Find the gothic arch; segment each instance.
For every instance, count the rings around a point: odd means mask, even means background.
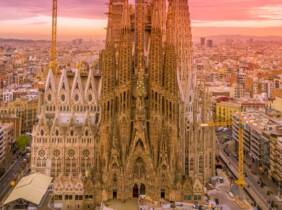
[[[133,174],[135,178],[140,179],[145,178],[146,170],[145,164],[142,158],[140,157],[138,157],[135,161],[133,170]]]
[[[136,150],[140,149],[144,151],[145,148],[144,147],[143,141],[140,139],[138,139],[135,145],[135,150]]]
[[[133,193],[132,197],[134,198],[138,198],[139,196],[139,189],[137,184],[135,183],[133,187],[133,191],[132,189]]]
[[[130,141],[129,135],[128,135],[130,131],[129,127],[130,125],[128,117],[126,115],[122,115],[119,120],[119,126],[121,141],[124,142],[123,145],[124,148],[121,149],[125,150],[122,152],[125,152],[126,148],[128,148]]]
[[[146,193],[146,189],[145,184],[141,183],[140,188],[140,195],[145,195]]]

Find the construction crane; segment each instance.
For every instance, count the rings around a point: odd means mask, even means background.
[[[244,123],[243,120],[242,113],[240,113],[239,120],[238,138],[238,157],[238,172],[239,170],[238,178],[236,182],[236,184],[242,188],[245,186],[244,168],[244,142],[243,127]]]
[[[244,167],[244,148],[243,129],[243,118],[241,112],[240,114],[239,120],[238,139],[238,179],[236,180],[236,184],[241,188],[243,188],[245,186]],[[213,121],[211,122],[200,124],[201,127],[219,127],[230,126],[232,125],[232,121],[219,122],[215,122]]]
[[[50,61],[50,67],[55,75],[56,73],[57,75],[57,0],[53,0],[52,7],[52,37],[51,44]]]

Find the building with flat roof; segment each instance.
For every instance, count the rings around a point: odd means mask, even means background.
[[[25,134],[27,132],[31,132],[33,127],[33,125],[35,125],[37,121],[37,117],[38,101],[37,99],[32,100],[22,99],[18,99],[16,100],[11,102],[5,103],[1,103],[0,106],[0,122],[2,117],[4,118],[8,116],[15,116],[15,117],[20,119],[20,132],[21,134]]]
[[[245,157],[249,159],[264,171],[271,177],[275,180],[280,181],[282,180],[282,154],[282,134],[282,119],[277,117],[269,116],[267,113],[258,111],[251,111],[247,112],[242,112],[240,121],[240,113],[238,112],[234,113],[232,117],[232,137],[236,143],[236,149],[238,149],[238,136],[240,124],[242,123],[244,143],[244,149]]]
[[[4,210],[12,210],[25,209],[29,210],[50,209],[48,208],[43,208],[43,206],[45,206],[47,199],[48,195],[51,190],[52,177],[38,173],[34,173],[34,174],[29,175],[22,178],[15,187],[4,202],[3,205]]]
[[[282,97],[276,97],[271,104],[271,108],[276,110],[282,112]]]
[[[231,121],[232,119],[232,115],[236,112],[244,111],[242,112],[249,111],[265,111],[265,110],[267,106],[265,102],[263,102],[251,99],[237,99],[239,100],[221,101],[215,104],[215,117],[217,120],[224,121]]]

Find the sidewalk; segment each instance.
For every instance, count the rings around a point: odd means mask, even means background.
[[[0,184],[3,180],[12,169],[16,164],[19,160],[15,160],[5,172],[0,178]]]

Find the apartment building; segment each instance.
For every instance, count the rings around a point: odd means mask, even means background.
[[[0,124],[0,169],[1,171],[6,169],[9,164],[11,160],[12,144],[13,144],[15,140],[14,136],[13,125],[12,123],[3,123],[5,124]]]
[[[215,118],[219,121],[231,121],[232,119],[232,115],[236,112],[255,111],[265,111],[266,105],[266,103],[254,100],[248,99],[249,100],[243,99],[237,99],[239,100],[221,101],[217,103],[216,102],[215,111]]]
[[[33,125],[35,124],[37,120],[37,116],[38,100],[17,99],[14,101],[6,103],[2,103],[0,106],[0,121],[1,121],[1,115],[3,119],[4,118],[19,118],[20,122],[20,133],[25,134],[23,133],[29,132],[33,131],[32,130]],[[2,120],[3,122],[5,119]]]
[[[235,142],[235,149],[238,150],[238,136],[240,125],[243,130],[244,148],[245,158],[253,163],[263,171],[267,173],[271,177],[277,181],[282,180],[282,154],[282,133],[282,127],[281,118],[271,116],[264,112],[258,111],[251,111],[247,112],[237,112],[232,115],[232,137]]]

